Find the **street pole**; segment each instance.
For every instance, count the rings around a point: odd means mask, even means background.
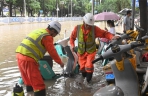
[[[43,1],[43,12],[45,18],[45,5],[44,0]]]
[[[57,18],[58,16],[58,3],[57,5]]]
[[[73,13],[72,12],[72,0],[71,1],[71,18]]]
[[[26,1],[24,0],[24,10],[25,14],[24,14],[26,18]]]
[[[57,18],[58,16],[58,10],[59,12],[58,2],[57,4]]]
[[[141,36],[139,38],[143,36],[145,36],[146,32],[148,31],[147,22],[148,22],[147,19],[148,15],[147,17],[147,0],[139,0],[140,16],[140,27],[144,29],[144,31],[140,32]]]
[[[94,16],[94,0],[92,0],[92,13]]]
[[[3,10],[2,7],[2,1],[0,1],[0,15],[2,18],[2,14],[1,14]]]
[[[57,17],[58,17],[58,13],[59,9],[58,5],[59,1],[57,0],[56,0],[57,6],[57,10],[56,8],[57,13]]]
[[[135,13],[135,0],[132,0],[132,28],[134,31],[134,25]]]

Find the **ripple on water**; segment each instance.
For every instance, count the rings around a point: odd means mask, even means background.
[[[4,68],[0,69],[1,70],[5,71],[6,70],[17,69],[18,69],[18,66],[16,66],[12,67]]]
[[[0,94],[3,94],[7,92],[6,90],[0,90]]]
[[[14,70],[10,70],[3,72],[1,73],[3,74],[9,74],[14,73],[18,73],[20,71],[17,69],[12,69]]]

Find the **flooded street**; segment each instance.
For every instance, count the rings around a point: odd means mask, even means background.
[[[4,25],[0,25],[0,37],[1,35],[0,42],[0,54],[1,52],[0,59],[0,96],[12,96],[12,92],[14,84],[19,81],[20,73],[18,69],[16,60],[15,55],[15,50],[22,40],[24,38],[28,35],[28,33],[35,29],[42,28],[46,28],[48,23],[30,23],[26,24],[18,24]],[[106,84],[104,77],[104,75],[100,63],[96,64],[95,65],[95,71],[93,75],[93,83],[91,87],[92,88],[89,88],[82,84],[83,85],[78,85],[75,81],[75,79],[80,75],[78,75],[73,78],[66,78],[61,77],[57,79],[53,80],[47,80],[45,81],[47,93],[47,96],[91,96],[100,88]],[[64,21],[66,22],[61,22],[62,26],[61,34],[56,37],[55,38],[55,42],[58,40],[62,39],[65,37],[69,36],[75,25],[83,23],[81,22],[83,21]],[[59,65],[55,64],[53,66],[54,73],[60,73],[63,71],[62,70]],[[94,23],[101,28],[104,29],[104,23],[98,22]],[[122,31],[122,27],[121,26],[117,26],[116,29],[117,32],[121,32]],[[25,96],[33,96],[33,93],[25,93]]]

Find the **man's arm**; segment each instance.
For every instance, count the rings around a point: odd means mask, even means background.
[[[42,40],[42,43],[45,48],[50,55],[53,60],[57,63],[59,64],[63,64],[54,46],[53,41],[53,37],[51,36],[44,36]]]
[[[99,27],[95,26],[95,37],[104,38],[111,40],[113,37],[113,36],[110,32],[100,29]]]
[[[70,39],[70,44],[73,49],[75,46],[74,40],[75,41],[77,37],[77,26],[75,26],[75,27],[71,34]]]

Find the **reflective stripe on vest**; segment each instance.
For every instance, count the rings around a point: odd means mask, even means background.
[[[94,30],[94,26],[93,26],[91,31],[88,33],[88,37],[85,43],[84,39],[83,34],[82,28],[81,30],[82,25],[78,25],[77,27],[77,31],[78,45],[78,52],[79,54],[83,54],[84,52],[93,53],[95,51],[96,51],[95,37]]]
[[[16,52],[18,52],[24,55],[31,57],[37,61],[38,63],[38,60],[42,58],[44,55],[46,51],[44,47],[41,43],[42,38],[47,35],[51,35],[44,29],[39,29],[41,30],[36,30],[30,33],[28,37],[26,37],[21,43],[19,47],[18,45],[18,49],[17,47]]]
[[[32,53],[37,59],[41,59],[40,58],[38,55],[33,49],[26,45],[22,43],[19,45],[22,46],[29,50],[31,53],[32,51]]]
[[[31,42],[35,44],[42,53],[45,53],[45,49],[44,49],[38,44],[39,40],[41,40],[43,36],[50,35],[48,34],[42,34],[44,35],[40,35],[37,39],[36,41],[29,37],[27,37],[25,38],[31,41]]]

